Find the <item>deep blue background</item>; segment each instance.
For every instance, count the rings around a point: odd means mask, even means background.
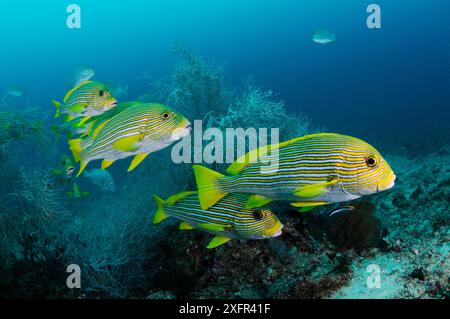
[[[135,76],[147,71],[156,78],[169,74],[173,59],[171,51],[173,43],[179,40],[202,53],[205,58],[227,63],[229,82],[237,84],[249,75],[254,75],[257,82],[277,92],[291,111],[303,111],[330,130],[361,136],[397,134],[418,134],[422,131],[448,132],[450,113],[450,0],[372,1],[382,6],[382,30],[371,30],[366,27],[366,8],[370,1],[296,0],[229,0],[101,1],[83,0],[59,1],[3,1],[0,8],[1,49],[0,54],[0,90],[16,84],[25,87],[31,96],[53,113],[53,107],[49,102],[52,98],[61,99],[71,82],[71,75],[75,67],[85,64],[94,66],[97,71],[96,79],[130,84],[130,99],[144,93],[145,87],[141,87]],[[311,41],[311,34],[318,26],[336,30],[339,41],[330,45],[317,45]],[[82,9],[82,30],[69,30],[66,26],[66,6],[75,1]]]

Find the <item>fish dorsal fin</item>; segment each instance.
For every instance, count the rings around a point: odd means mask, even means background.
[[[272,144],[260,147],[252,150],[240,157],[228,167],[227,172],[231,175],[237,175],[246,167],[250,164],[255,162],[263,156],[267,155],[269,151],[280,148],[286,146],[290,144],[306,138],[311,135],[307,135],[301,137],[292,139],[287,141],[276,144]]]
[[[224,225],[208,223],[202,223],[197,226],[205,230],[213,232],[221,232],[227,230],[225,229],[232,227],[229,225]]]
[[[94,139],[98,134],[103,127],[109,122],[112,120],[110,119],[107,120],[96,127],[92,134],[92,138]],[[93,127],[95,124],[94,122]]]
[[[294,195],[304,198],[310,198],[318,196],[326,192],[328,186],[334,185],[338,183],[338,179],[339,178],[335,177],[330,180],[330,181],[314,184],[303,186],[294,191]]]
[[[63,100],[64,103],[67,102],[67,101],[72,94],[78,89],[83,86],[87,84],[92,83],[92,81],[85,81],[87,82],[83,82],[75,86],[75,87],[68,91]]]
[[[187,192],[182,192],[171,196],[167,199],[165,203],[168,205],[172,206],[176,204],[177,202],[186,197],[198,193],[195,191],[185,191]]]
[[[217,235],[211,240],[207,247],[209,249],[215,248],[219,246],[224,244],[230,240],[231,240],[230,238],[222,236]]]

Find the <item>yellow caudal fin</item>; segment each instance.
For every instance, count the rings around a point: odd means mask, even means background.
[[[57,118],[60,116],[60,106],[61,104],[55,100],[52,100],[52,102],[54,105],[56,109],[56,112],[54,117]]]
[[[164,220],[168,218],[168,214],[167,216],[164,211],[164,206],[165,202],[155,194],[154,193],[153,197],[157,204],[157,210],[154,216],[153,221],[154,224],[159,223]]]
[[[141,154],[137,154],[133,159],[128,169],[127,168],[127,172],[129,172],[136,168],[148,155],[148,153],[145,153]]]
[[[207,247],[209,249],[215,248],[219,246],[224,244],[230,240],[231,240],[230,238],[218,235],[211,240]]]
[[[249,209],[263,206],[273,201],[274,200],[258,195],[255,194],[250,196],[246,203],[246,208]]]
[[[81,144],[82,140],[80,139],[73,139],[68,141],[69,147],[76,162],[79,162],[81,158],[82,145]]]
[[[217,187],[216,183],[218,179],[225,176],[208,168],[198,165],[193,166],[197,186],[198,188],[199,198],[200,204],[202,209],[207,209],[212,206],[218,201],[228,194]]]

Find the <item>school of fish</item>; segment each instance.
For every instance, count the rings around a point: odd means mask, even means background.
[[[284,227],[277,217],[266,205],[274,201],[286,201],[303,213],[321,205],[344,202],[386,190],[394,186],[396,176],[387,162],[376,149],[364,141],[353,137],[334,133],[317,133],[252,150],[229,166],[225,175],[200,165],[193,165],[194,173],[198,190],[178,193],[165,200],[153,194],[157,209],[152,222],[156,224],[170,217],[179,220],[181,230],[198,229],[214,235],[207,248],[215,248],[233,239],[265,239],[280,236]],[[116,188],[110,172],[103,171],[116,161],[133,156],[127,171],[135,169],[149,154],[165,148],[190,134],[191,122],[182,115],[168,106],[155,102],[128,101],[118,102],[109,86],[89,79],[95,72],[90,69],[78,72],[85,81],[76,81],[76,85],[65,96],[62,103],[53,100],[56,110],[55,118],[63,115],[61,125],[54,127],[55,132],[66,137],[75,162],[80,164],[76,177],[80,176],[89,163],[101,159],[101,168],[92,168],[83,175],[104,190],[115,192]],[[62,166],[57,172],[62,181],[70,179],[75,168],[72,161],[64,156]],[[72,191],[66,194],[72,198],[82,198],[90,194],[80,191],[78,184],[74,183]],[[345,206],[331,213],[349,211],[351,206]]]

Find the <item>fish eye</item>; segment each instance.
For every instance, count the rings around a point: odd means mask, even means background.
[[[377,161],[375,157],[376,156],[370,155],[365,159],[367,160],[365,160],[368,167],[375,167],[377,165]]]
[[[105,91],[104,90],[100,90],[98,94],[99,94],[100,97],[103,97],[105,95]]]
[[[168,112],[164,112],[162,115],[163,119],[165,119],[169,118],[170,114]]]
[[[253,216],[256,220],[260,220],[264,217],[264,213],[263,212],[258,210],[259,211],[255,211],[253,212]]]

